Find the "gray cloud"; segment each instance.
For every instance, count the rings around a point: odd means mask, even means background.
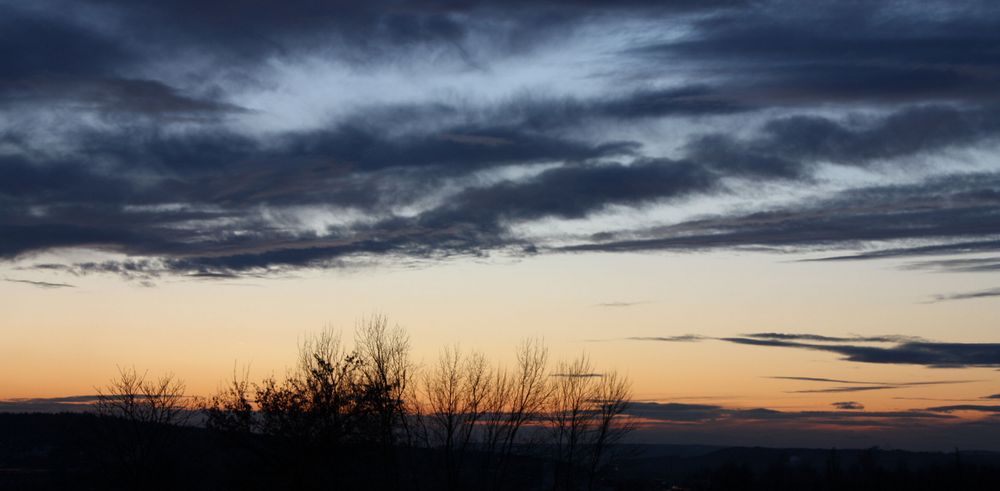
[[[905,364],[923,365],[936,368],[987,367],[1000,367],[1000,343],[950,343],[928,342],[903,342],[890,347],[867,346],[848,344],[840,344],[830,345],[745,337],[746,338],[723,338],[722,340],[733,343],[756,346],[793,348],[832,352],[842,355],[845,361],[870,363]]]
[[[494,2],[261,2],[247,9],[228,1],[207,6],[186,0],[121,2],[43,0],[30,5],[0,4],[0,113],[11,123],[0,131],[0,259],[17,261],[58,248],[95,248],[128,256],[117,262],[63,264],[50,269],[76,274],[103,272],[145,281],[164,275],[211,277],[272,274],[294,269],[342,267],[354,261],[585,251],[685,251],[744,248],[791,251],[856,249],[883,242],[935,242],[829,257],[826,261],[1000,251],[995,172],[971,176],[955,172],[925,182],[849,189],[829,199],[810,200],[752,214],[734,213],[621,232],[597,232],[590,240],[553,248],[566,237],[520,237],[518,225],[546,219],[583,220],[599,213],[728,196],[748,182],[812,187],[822,166],[905,171],[924,159],[959,149],[991,149],[1000,133],[994,25],[1000,11],[977,4],[935,15],[894,2],[883,5],[825,3],[795,15],[785,2],[602,1]],[[247,131],[241,123],[258,111],[235,104],[241,89],[270,87],[270,63],[330,62],[371,75],[429,57],[460,73],[488,73],[521,61],[576,32],[615,40],[586,71],[597,91],[560,91],[573,80],[551,80],[552,93],[524,90],[501,97],[424,97],[392,102],[377,95],[307,128],[267,133]],[[685,35],[621,39],[629,25],[658,21]],[[973,263],[929,262],[918,267],[963,271],[993,271],[996,260]],[[660,124],[705,129],[666,138]],[[302,208],[326,219],[303,225]]]
[[[0,412],[15,413],[29,413],[38,412],[47,413],[70,412],[81,412],[92,411],[98,399],[98,395],[80,395],[78,396],[69,396],[45,398],[25,398],[0,400]]]
[[[845,401],[843,402],[835,402],[830,404],[837,409],[844,410],[864,410],[865,408],[863,404],[857,402],[851,401]]]
[[[850,342],[897,343],[915,341],[924,341],[924,339],[912,336],[894,335],[836,337],[804,333],[761,332],[746,334],[744,336],[761,339],[794,340],[840,343]]]
[[[38,281],[32,280],[16,279],[4,278],[4,281],[16,283],[20,283],[35,286],[41,288],[49,289],[68,288],[72,288],[76,286],[71,284],[66,283],[52,282]]]
[[[929,411],[948,413],[966,411],[994,413],[1000,413],[1000,406],[967,405],[953,405],[949,406],[939,406],[926,409]]]
[[[630,53],[642,60],[679,63],[710,67],[712,74],[722,72],[728,90],[774,104],[800,104],[821,101],[898,102],[908,100],[996,100],[996,93],[989,88],[999,74],[993,69],[1000,60],[991,48],[997,41],[998,36],[990,21],[997,13],[996,9],[977,2],[959,2],[947,9],[945,4],[926,5],[927,9],[909,9],[906,2],[857,3],[825,2],[814,4],[808,13],[791,10],[793,2],[762,2],[756,8],[710,17],[695,25],[693,32],[680,40],[631,48]],[[939,15],[941,10],[950,10],[951,15]]]
[[[946,301],[986,298],[990,298],[1000,296],[1000,288],[994,288],[992,289],[950,294],[941,294],[933,296],[929,303],[934,303]]]
[[[931,421],[953,418],[938,411],[781,411],[765,408],[733,408],[716,405],[648,402],[635,402],[631,406],[627,414],[646,420],[667,424],[714,423],[719,424],[742,422],[806,423],[818,423],[847,426],[853,426],[860,420],[871,426],[894,426],[906,421]]]
[[[741,248],[763,248],[775,251],[809,251],[852,247],[872,241],[917,240],[948,241],[929,250],[896,249],[888,254],[870,253],[866,256],[842,256],[825,260],[838,260],[881,257],[896,257],[913,254],[969,253],[969,239],[995,235],[1000,229],[996,207],[999,198],[992,188],[996,175],[983,175],[946,177],[915,185],[882,186],[848,190],[824,202],[744,215],[711,217],[641,232],[639,238],[616,240],[603,237],[590,243],[560,247],[559,251],[574,252],[684,251]],[[982,252],[997,248],[998,242],[977,240],[975,251]]]
[[[656,336],[632,337],[624,338],[628,340],[645,341],[672,342],[697,342],[708,339],[712,339],[700,335],[690,334],[684,334],[686,335],[668,336]]]
[[[834,337],[806,334],[770,333],[757,333],[736,337],[725,337],[717,338],[692,335],[673,337],[632,337],[624,339],[644,341],[693,341],[714,340],[750,346],[805,349],[840,354],[845,361],[868,363],[921,365],[938,368],[1000,367],[1000,343],[951,343],[931,341],[906,336]],[[842,382],[867,385],[829,389],[810,390],[805,392],[847,392],[877,390],[919,385],[927,385],[972,382],[964,379],[963,381],[937,381],[890,383],[871,385],[867,382]],[[833,379],[801,377],[783,377],[794,380],[841,383]],[[889,344],[889,346],[877,346],[877,344]]]

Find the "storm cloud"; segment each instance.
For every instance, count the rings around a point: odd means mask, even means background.
[[[819,2],[807,14],[783,1],[583,1],[509,2],[237,2],[124,2],[0,2],[0,259],[19,268],[74,275],[102,273],[145,282],[164,276],[230,278],[379,262],[575,252],[694,251],[745,248],[783,253],[825,252],[827,261],[1000,252],[996,162],[982,157],[1000,146],[1000,60],[996,53],[998,8],[978,2],[942,2],[932,9],[914,9],[908,2],[860,3]],[[943,258],[914,263],[913,267],[967,272],[995,270],[996,260]],[[69,251],[95,251],[112,257],[94,261],[73,259]],[[739,205],[705,214],[700,206],[718,200]],[[611,226],[608,215],[629,217],[627,227]],[[34,261],[47,252],[65,260]]]

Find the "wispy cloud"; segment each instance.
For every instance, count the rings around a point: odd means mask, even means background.
[[[851,381],[825,378],[784,376],[782,377],[765,377],[771,379],[797,381],[827,383],[860,384],[862,385],[831,387],[816,389],[806,389],[802,390],[788,391],[790,393],[835,393],[858,392],[899,389],[914,387],[933,385],[940,385],[961,384],[975,382],[977,381],[973,380],[917,381],[889,382],[877,382]]]
[[[640,336],[623,338],[627,340],[642,341],[676,342],[697,342],[712,338],[694,334],[684,334],[686,335],[666,336]]]
[[[930,385],[940,385],[961,384],[975,382],[971,380],[957,380],[953,381],[914,382],[882,385],[869,385],[855,386],[837,387],[789,391],[789,393],[832,393],[861,392],[883,390],[901,389],[915,387]]]
[[[875,382],[857,381],[825,378],[811,377],[789,376],[770,376],[765,378],[780,380],[802,381],[811,382],[834,383],[854,384],[887,385],[887,384],[880,382]]]
[[[897,335],[837,337],[813,334],[766,332],[733,337],[708,337],[697,335],[657,337],[653,336],[624,338],[639,341],[691,342],[712,340],[757,347],[790,348],[829,352],[841,355],[843,360],[864,363],[921,365],[935,368],[1000,367],[1000,343],[951,343],[926,340],[917,337]],[[856,390],[879,390],[859,388]]]
[[[633,301],[629,302],[621,301],[617,301],[615,302],[606,302],[595,304],[595,306],[600,307],[619,308],[630,307],[650,303],[646,301]]]
[[[789,393],[797,393],[801,394],[814,393],[839,393],[862,392],[897,389],[905,387],[906,386],[896,386],[892,385],[878,386],[873,386],[868,385],[864,386],[859,386],[837,387],[817,389],[807,389],[803,390],[787,391]]]
[[[1000,288],[990,288],[992,289],[950,294],[943,294],[935,295],[925,303],[935,303],[947,301],[962,300],[987,298],[991,298],[1000,296]]]
[[[18,283],[30,285],[41,288],[49,289],[66,288],[73,288],[76,286],[68,283],[50,282],[30,280],[16,279],[5,278],[4,281],[15,283]]]

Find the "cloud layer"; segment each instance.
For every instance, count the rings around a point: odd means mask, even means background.
[[[997,7],[983,2],[819,3],[806,14],[789,2],[590,1],[510,2],[257,2],[251,7],[224,2],[208,6],[190,1],[122,2],[44,0],[0,4],[0,240],[0,260],[68,274],[110,273],[145,281],[167,274],[217,278],[349,265],[361,261],[563,252],[681,251],[744,248],[784,251],[848,250],[827,259],[839,260],[998,251],[997,164],[981,156],[996,149],[1000,127]],[[40,254],[82,249],[111,255],[99,261],[31,262]],[[933,264],[946,270],[991,270],[994,262]],[[603,226],[599,218],[612,213],[632,217],[627,228]],[[739,203],[705,216],[692,202]],[[564,232],[528,232],[555,221]],[[911,359],[931,347],[911,345]],[[881,356],[852,351],[848,357]]]

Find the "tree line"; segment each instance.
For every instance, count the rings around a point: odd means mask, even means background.
[[[183,431],[175,431],[197,421],[211,436],[213,466],[221,485],[245,488],[330,489],[360,485],[367,489],[493,489],[545,489],[560,490],[597,489],[615,457],[621,441],[634,426],[625,414],[632,394],[628,378],[612,371],[597,372],[587,356],[551,363],[548,350],[539,340],[526,340],[517,345],[512,366],[492,363],[484,354],[451,346],[442,349],[436,363],[424,368],[413,362],[408,334],[381,315],[359,322],[349,346],[335,330],[327,329],[310,336],[300,344],[296,365],[287,374],[251,381],[247,371],[236,372],[215,395],[194,404],[184,396],[184,383],[169,375],[151,380],[129,368],[99,393],[98,413],[110,429],[105,438],[123,483],[149,483],[149,476],[177,474],[169,464],[184,452]]]

